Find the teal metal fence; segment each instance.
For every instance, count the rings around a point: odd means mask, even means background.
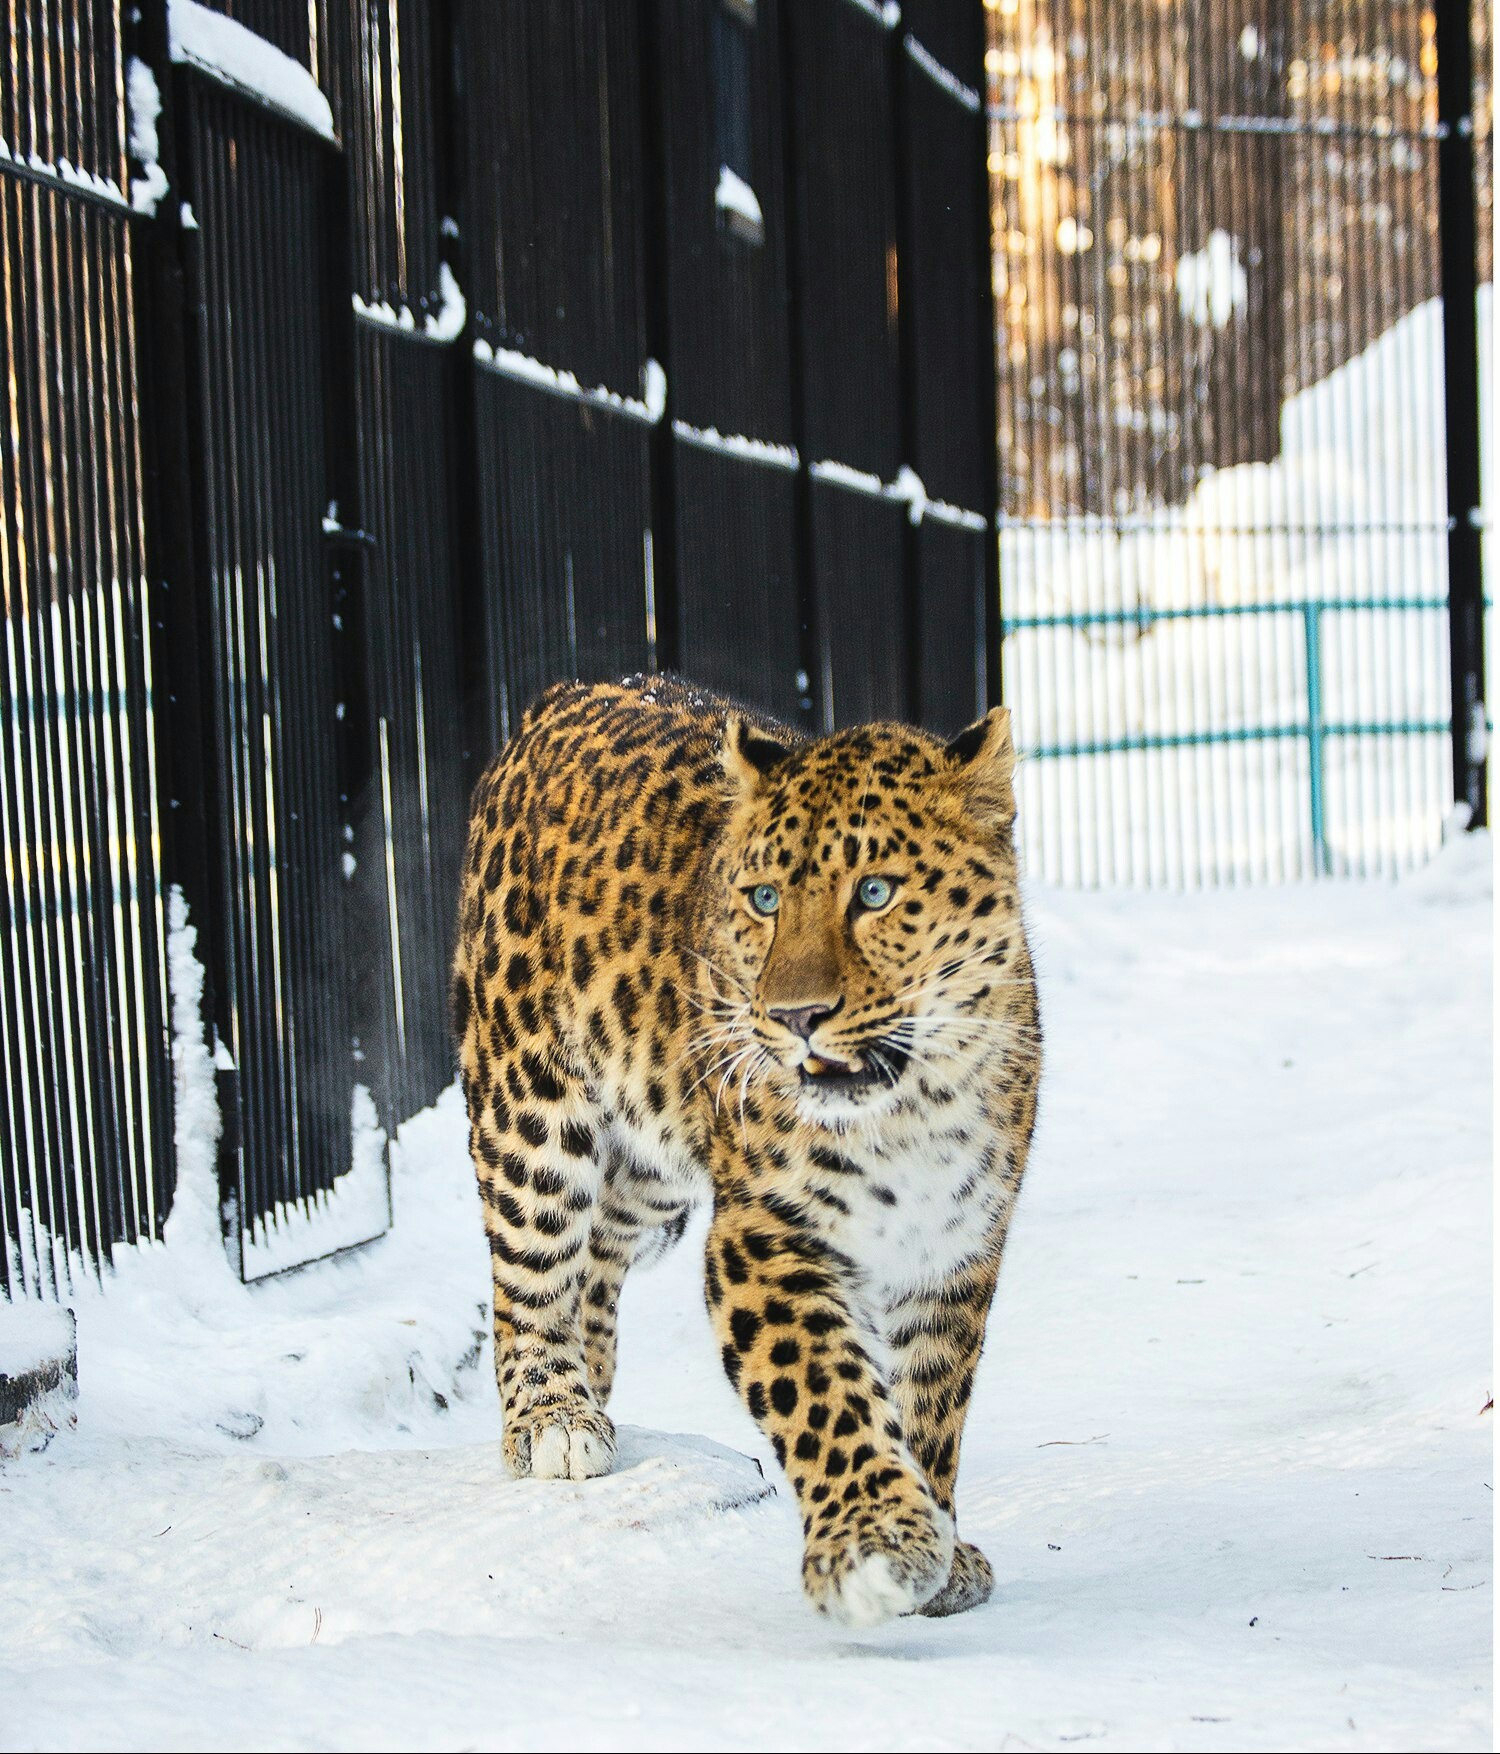
[[[1241,744],[1294,742],[1306,744],[1306,824],[1315,875],[1355,868],[1330,842],[1326,795],[1327,745],[1339,739],[1436,738],[1443,758],[1453,729],[1451,715],[1357,720],[1327,718],[1324,707],[1323,668],[1323,617],[1413,612],[1446,618],[1448,604],[1426,597],[1401,598],[1320,598],[1264,603],[1009,617],[1002,619],[1002,637],[1039,629],[1083,631],[1111,627],[1131,630],[1143,637],[1161,623],[1279,615],[1299,621],[1305,666],[1306,712],[1300,719],[1161,734],[1129,734],[1085,740],[1043,742],[1023,750],[1030,762],[1087,760],[1112,755],[1158,753],[1172,750],[1225,748]],[[1438,816],[1432,826],[1440,836],[1443,822]],[[1281,875],[1302,874],[1282,869]]]

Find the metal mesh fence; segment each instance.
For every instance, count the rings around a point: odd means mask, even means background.
[[[9,64],[0,82],[0,298],[0,368],[7,438],[0,445],[0,592],[5,614],[0,673],[0,812],[4,921],[0,937],[0,1287],[65,1296],[73,1275],[121,1241],[158,1236],[170,1195],[170,1075],[165,1036],[166,978],[156,755],[159,729],[147,620],[129,182],[124,161],[118,14],[91,8],[78,38],[62,29],[53,8],[28,3],[13,13]]]
[[[1399,870],[1431,853],[1452,799],[1449,608],[1452,518],[1445,405],[1439,162],[1456,129],[1439,107],[1437,7],[1413,3],[1199,5],[1015,0],[990,9],[991,161],[1000,360],[1001,558],[1005,694],[1017,711],[1032,867],[1062,881],[1191,883]]]

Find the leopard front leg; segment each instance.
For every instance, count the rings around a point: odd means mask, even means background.
[[[480,1186],[493,1269],[495,1364],[503,1418],[503,1455],[517,1477],[582,1479],[610,1472],[615,1458],[615,1431],[590,1383],[579,1316],[591,1225],[602,1176],[598,1163],[598,1118],[587,1101],[538,1054],[530,1051],[491,1065],[492,1078],[483,1092],[466,1079],[471,1127],[471,1148]]]
[[[888,1315],[887,1342],[892,1357],[893,1395],[907,1438],[938,1502],[953,1515],[959,1455],[972,1387],[998,1273],[998,1259],[984,1259],[971,1263],[938,1291],[915,1293],[902,1300]],[[958,1540],[948,1580],[916,1611],[934,1617],[960,1613],[989,1599],[995,1581],[989,1561],[977,1546]]]
[[[943,1588],[951,1570],[954,1539],[952,1517],[933,1492],[905,1444],[894,1404],[872,1361],[868,1335],[847,1287],[848,1265],[819,1239],[806,1220],[771,1199],[719,1200],[707,1243],[707,1293],[727,1375],[769,1438],[796,1494],[804,1521],[803,1589],[819,1611],[853,1626],[867,1626],[916,1609]]]

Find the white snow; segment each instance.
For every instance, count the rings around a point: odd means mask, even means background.
[[[0,1305],[0,1379],[12,1378],[12,1392],[7,1397],[6,1418],[0,1425],[0,1465],[25,1453],[45,1450],[59,1434],[68,1432],[76,1426],[77,1404],[75,1329],[71,1311],[57,1306],[23,1302],[16,1305]],[[24,1398],[16,1393],[19,1379],[31,1378],[25,1385]],[[0,1494],[4,1493],[3,1476],[0,1472]]]
[[[903,465],[894,481],[886,483],[878,476],[835,460],[823,459],[809,465],[809,474],[814,478],[860,493],[901,501],[907,505],[909,521],[918,526],[926,516],[970,530],[985,531],[988,523],[982,514],[930,498],[920,477],[910,465]]]
[[[368,1241],[386,1231],[392,1218],[387,1167],[387,1135],[380,1122],[371,1091],[359,1083],[353,1089],[351,1106],[352,1160],[350,1169],[335,1180],[332,1188],[310,1197],[306,1202],[278,1204],[269,1218],[258,1220],[242,1240],[244,1277],[252,1282]]]
[[[870,496],[880,497],[891,491],[877,474],[861,470],[833,459],[816,460],[808,466],[811,477]]]
[[[157,125],[161,109],[160,92],[150,66],[133,55],[128,61],[126,86],[129,120],[128,148],[141,165],[143,174],[131,181],[131,203],[136,211],[155,216],[160,200],[169,189],[167,177],[158,161],[159,141]]]
[[[673,434],[688,443],[735,457],[741,460],[765,464],[791,471],[800,469],[800,457],[795,448],[738,434],[721,434],[716,427],[700,428],[675,418],[672,423]]]
[[[1246,307],[1248,300],[1248,278],[1239,258],[1237,240],[1224,230],[1216,228],[1209,233],[1202,250],[1182,254],[1176,265],[1174,280],[1181,314],[1200,328],[1211,324],[1216,330],[1225,328],[1235,312]]]
[[[908,33],[903,40],[906,52],[916,65],[941,88],[971,111],[978,113],[981,108],[981,95],[936,59],[914,35]]]
[[[467,303],[448,262],[440,262],[439,267],[439,282],[440,304],[437,312],[427,314],[424,319],[424,330],[429,338],[447,343],[457,338],[467,321]]]
[[[74,1350],[74,1322],[68,1310],[58,1305],[22,1302],[7,1308],[0,1329],[0,1377],[14,1378],[32,1373],[50,1364],[68,1359]]]
[[[668,381],[664,367],[655,358],[648,358],[642,369],[642,381],[643,401],[647,414],[653,424],[658,423],[665,412],[668,393]]]
[[[929,497],[921,479],[910,465],[903,465],[895,481],[888,490],[891,496],[906,501],[910,523],[918,526],[926,516],[972,530],[984,531],[988,524],[982,515]]]
[[[901,17],[900,7],[896,0],[850,0],[858,9],[886,29],[893,29],[899,24]]]
[[[439,308],[434,312],[427,312],[422,317],[420,330],[427,339],[445,343],[455,340],[463,330],[467,319],[467,302],[447,262],[440,262],[439,267]],[[358,316],[373,324],[406,333],[416,333],[419,327],[417,313],[407,304],[396,306],[384,299],[366,300],[355,292],[351,297],[352,307]]]
[[[722,165],[715,193],[715,203],[718,210],[733,213],[758,229],[763,226],[762,210],[753,188],[728,165]]]
[[[406,332],[414,332],[416,328],[416,315],[407,305],[393,306],[388,300],[378,299],[365,300],[359,293],[352,293],[351,298],[352,307],[357,315],[379,326]]]
[[[190,65],[199,71],[266,104],[330,141],[335,139],[331,107],[310,71],[264,38],[229,17],[193,0],[169,0],[168,17],[171,60]]]
[[[222,1124],[216,1077],[221,1042],[210,1052],[202,1010],[205,970],[197,954],[197,927],[189,922],[189,910],[181,887],[173,884],[168,897],[168,982],[171,1008],[174,1109],[174,1149],[177,1167],[177,1187],[167,1225],[169,1240],[188,1232],[194,1245],[203,1249],[217,1248],[219,1240],[218,1161]]]
[[[799,1592],[799,1522],[784,1483],[723,1379],[702,1306],[699,1234],[627,1286],[615,1414],[623,1425],[619,1471],[593,1483],[513,1482],[503,1476],[488,1335],[488,1264],[456,1090],[402,1129],[392,1155],[395,1225],[378,1243],[282,1279],[242,1286],[214,1236],[178,1224],[183,1208],[212,1210],[213,1186],[181,1188],[164,1244],[123,1251],[105,1289],[78,1292],[79,1427],[0,1469],[0,1733],[7,1747],[1099,1748],[1483,1748],[1489,1745],[1491,1526],[1490,846],[1462,836],[1416,879],[1177,894],[1036,890],[1030,907],[1049,1043],[1041,1121],[975,1393],[959,1486],[960,1532],[987,1550],[999,1579],[991,1605],[951,1621],[902,1620],[856,1635],[813,1617]]]
[[[120,187],[113,179],[74,165],[65,158],[52,163],[35,152],[24,153],[13,149],[4,137],[0,137],[0,161],[22,164],[39,176],[65,187],[84,189],[118,206],[130,208],[131,204]]]
[[[649,358],[642,367],[643,399],[626,396],[604,386],[585,388],[572,371],[553,367],[520,351],[497,345],[480,338],[473,343],[473,356],[480,364],[500,375],[527,382],[552,394],[606,408],[653,425],[660,420],[666,403],[666,375],[658,362]]]

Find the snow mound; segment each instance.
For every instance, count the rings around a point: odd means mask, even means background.
[[[250,1651],[341,1642],[373,1633],[507,1636],[519,1614],[576,1620],[590,1592],[617,1592],[622,1605],[654,1570],[660,1587],[670,1587],[671,1568],[718,1539],[717,1520],[742,1517],[775,1492],[754,1461],[712,1441],[625,1428],[615,1473],[586,1483],[512,1481],[494,1443],[434,1451],[389,1451],[302,1458],[188,1456],[156,1441],[132,1444],[103,1476],[88,1451],[30,1483],[56,1527],[72,1529],[75,1563],[49,1580],[47,1613],[37,1619],[29,1649],[37,1662],[65,1662],[97,1655],[100,1596],[118,1605],[106,1644],[112,1655],[218,1641]],[[10,1544],[0,1555],[0,1595],[14,1602],[24,1595],[34,1556]]]

